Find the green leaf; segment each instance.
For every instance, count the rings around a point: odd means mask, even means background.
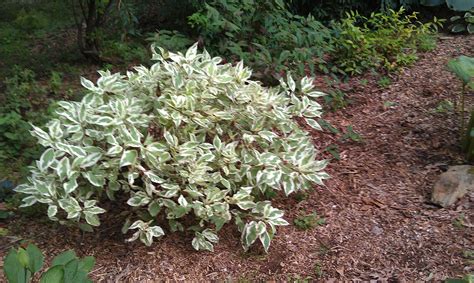
[[[39,169],[42,171],[44,171],[51,166],[51,165],[54,161],[55,155],[54,150],[51,148],[49,148],[42,154],[39,163]]]
[[[451,28],[451,32],[456,33],[464,32],[466,29],[466,25],[461,23],[460,23],[453,25]]]
[[[70,250],[68,250],[58,255],[52,260],[51,267],[57,266],[60,265],[65,265],[72,260],[77,258],[77,257],[74,251]]]
[[[10,283],[23,283],[27,282],[26,269],[21,264],[18,259],[18,254],[16,250],[12,249],[11,249],[9,253],[7,255],[4,260],[3,267],[5,274],[7,278]]]
[[[75,259],[67,263],[64,267],[64,273],[63,275],[64,279],[64,283],[74,283],[74,279],[78,270],[79,262],[79,260]]]
[[[63,187],[66,194],[69,194],[75,190],[78,186],[77,182],[77,178],[73,178],[63,184]]]
[[[57,175],[61,178],[59,179],[63,180],[69,175],[71,171],[71,167],[69,159],[70,158],[64,157],[59,162],[56,169]]]
[[[17,256],[18,260],[23,267],[28,268],[29,266],[29,257],[27,252],[22,248],[18,248]]]
[[[296,190],[296,186],[293,179],[290,176],[283,181],[283,187],[284,191],[287,196]]]
[[[474,58],[469,57],[465,56],[460,56],[459,58],[453,59],[448,62],[448,66],[451,71],[455,73],[458,78],[462,80],[464,84],[468,84],[472,79],[474,76]]]
[[[100,221],[97,215],[86,211],[84,213],[86,222],[92,226],[98,226],[100,225]]]
[[[321,131],[322,131],[322,129],[320,125],[315,120],[311,119],[305,119],[305,120],[309,126],[316,130]]]
[[[26,249],[27,252],[29,257],[29,268],[32,273],[36,273],[37,272],[41,269],[43,265],[44,257],[42,253],[39,249],[39,248],[32,244],[29,244]]]
[[[265,232],[260,235],[259,238],[264,248],[265,252],[269,253],[268,252],[270,246],[271,238],[268,232],[265,231]]]
[[[124,151],[120,161],[120,167],[127,166],[135,164],[138,154],[136,150],[126,150],[128,151]]]
[[[215,148],[215,149],[220,150],[222,150],[222,146],[223,148],[221,140],[219,137],[219,136],[216,135],[213,140],[213,144]]]
[[[87,256],[85,257],[79,261],[79,269],[84,271],[87,273],[89,273],[93,268],[96,262],[95,258],[92,256]]]
[[[148,207],[148,211],[152,217],[153,217],[157,216],[161,209],[161,204],[156,201],[154,201],[150,203]]]
[[[94,232],[93,227],[90,225],[86,223],[78,223],[78,226],[82,231],[87,232]]]
[[[55,265],[57,266],[53,266],[45,272],[42,276],[40,280],[40,283],[63,283],[64,273],[64,267],[61,265]]]

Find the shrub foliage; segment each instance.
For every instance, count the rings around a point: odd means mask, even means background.
[[[138,239],[148,245],[165,233],[162,227],[167,222],[169,231],[193,230],[196,235],[191,244],[198,250],[213,250],[213,244],[218,241],[217,231],[225,224],[233,220],[242,234],[242,244],[245,249],[259,239],[267,251],[278,226],[289,224],[283,218],[283,211],[275,208],[265,196],[267,191],[280,190],[286,195],[309,188],[313,183],[320,184],[329,176],[322,171],[326,165],[326,160],[317,160],[317,152],[308,134],[299,125],[295,117],[316,129],[321,129],[314,119],[321,116],[321,106],[312,99],[324,94],[313,90],[313,80],[306,77],[297,83],[289,76],[274,88],[265,88],[259,82],[250,80],[251,71],[240,62],[234,66],[220,63],[220,58],[211,56],[205,51],[199,54],[195,44],[184,55],[153,48],[153,59],[159,61],[149,68],[141,66],[125,75],[102,72],[96,84],[82,77],[82,85],[90,92],[79,102],[59,102],[58,118],[50,121],[46,130],[33,126],[32,133],[46,149],[31,171],[28,183],[18,186],[15,191],[26,194],[23,206],[30,206],[37,202],[48,204],[48,218],[64,223],[74,222],[89,230],[100,224],[99,215],[105,213],[104,204],[125,198],[127,205],[119,206],[130,214],[123,231],[133,230],[131,241]]]

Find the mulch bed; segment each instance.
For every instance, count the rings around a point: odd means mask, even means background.
[[[393,83],[385,90],[377,86],[377,78],[373,75],[355,78],[340,86],[353,103],[340,111],[325,113],[325,119],[342,131],[350,124],[363,138],[363,142],[354,142],[329,133],[314,132],[314,142],[321,150],[336,143],[342,160],[333,160],[327,170],[333,178],[326,182],[326,187],[317,187],[304,199],[276,197],[275,205],[286,211],[285,218],[291,222],[298,216],[316,212],[326,219],[326,224],[306,231],[299,230],[293,225],[279,228],[268,255],[257,244],[247,253],[243,252],[238,231],[230,224],[219,233],[221,240],[213,253],[193,251],[191,244],[192,235],[179,233],[169,234],[149,248],[137,243],[126,244],[119,230],[121,223],[106,223],[97,233],[83,235],[76,230],[30,219],[16,219],[8,226],[17,237],[0,239],[1,256],[15,239],[29,239],[38,244],[49,258],[63,250],[71,248],[81,255],[94,255],[98,261],[91,275],[94,281],[123,282],[135,282],[148,279],[159,280],[257,280],[290,280],[309,278],[316,280],[363,280],[398,281],[432,280],[439,281],[449,277],[460,277],[472,271],[473,267],[462,253],[474,250],[473,209],[474,194],[468,195],[451,208],[440,208],[429,203],[431,189],[439,174],[450,165],[464,164],[463,158],[459,151],[459,116],[452,111],[442,113],[435,111],[440,102],[453,99],[460,90],[460,84],[446,68],[448,59],[461,55],[473,56],[474,37],[461,36],[442,38],[436,50],[422,55],[413,67],[405,69],[391,78]],[[468,98],[468,105],[474,108],[474,97]],[[324,157],[333,157],[325,151]]]

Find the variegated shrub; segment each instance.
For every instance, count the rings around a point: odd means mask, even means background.
[[[98,215],[107,212],[99,205],[119,199],[129,199],[123,209],[130,212],[123,231],[133,230],[132,240],[139,239],[148,245],[165,233],[158,224],[167,219],[170,231],[189,229],[196,233],[191,245],[198,250],[213,250],[213,244],[218,242],[217,230],[233,219],[242,234],[242,243],[245,250],[259,238],[267,251],[278,226],[289,224],[283,218],[283,211],[273,207],[265,197],[266,190],[282,190],[285,195],[319,184],[329,176],[322,171],[327,163],[323,160],[316,160],[317,153],[308,134],[300,128],[294,118],[301,117],[313,128],[320,129],[314,118],[321,116],[321,106],[311,99],[324,94],[313,90],[312,79],[305,78],[298,84],[290,77],[277,88],[265,88],[258,82],[250,80],[251,71],[240,63],[234,65],[222,64],[219,57],[211,58],[207,52],[199,53],[195,44],[184,55],[169,53],[159,48],[159,52],[154,51],[153,59],[158,61],[150,69],[140,66],[125,75],[101,72],[97,84],[82,78],[82,84],[89,92],[80,102],[59,102],[58,119],[50,121],[46,130],[34,127],[32,133],[46,149],[31,171],[28,183],[17,187],[16,191],[26,194],[23,206],[30,206],[37,202],[48,204],[48,217],[61,223],[74,222],[88,230],[100,224]],[[185,216],[187,227],[183,226]]]

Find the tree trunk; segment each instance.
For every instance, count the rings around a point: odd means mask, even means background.
[[[78,0],[80,9],[80,13],[77,13],[76,5],[74,0],[72,0],[72,7],[77,29],[77,40],[79,49],[85,58],[96,63],[101,63],[104,61],[101,57],[100,52],[100,45],[101,41],[98,35],[99,30],[106,22],[107,16],[115,4],[115,0],[110,0],[103,9],[99,9],[98,5],[100,0]]]

